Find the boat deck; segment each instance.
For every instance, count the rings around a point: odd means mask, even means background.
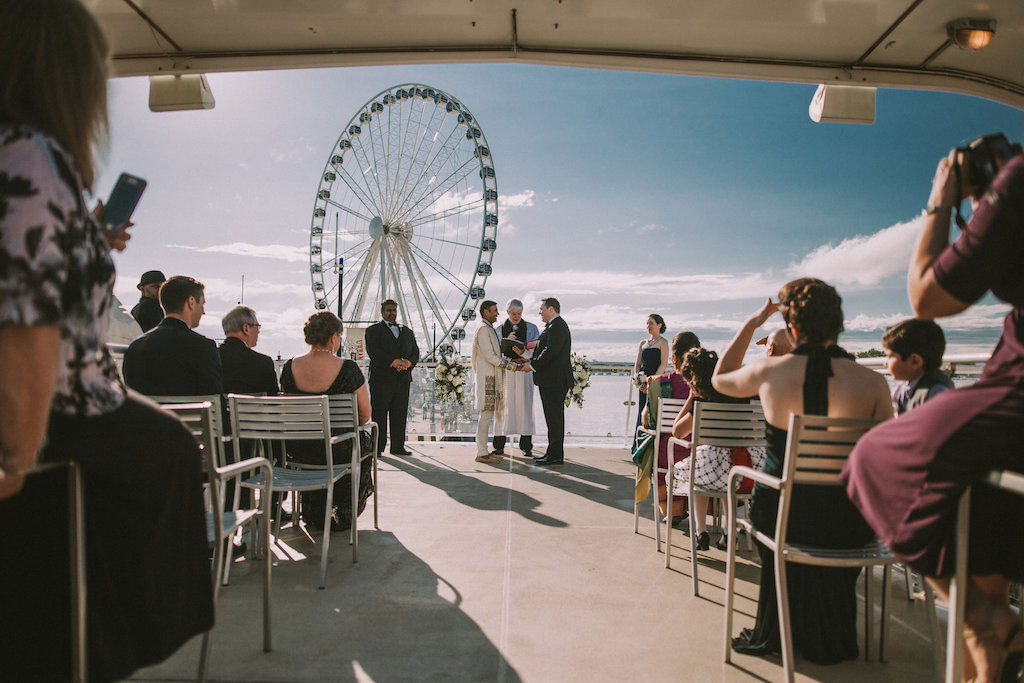
[[[566,465],[541,469],[522,457],[507,458],[500,467],[475,463],[473,443],[412,444],[413,457],[383,456],[380,465],[380,530],[372,529],[372,502],[360,518],[359,561],[353,566],[346,534],[333,533],[326,590],[317,590],[319,548],[298,530],[283,529],[273,568],[273,652],[261,650],[261,574],[256,565],[242,560],[232,566],[231,585],[221,590],[208,677],[220,681],[403,681],[407,680],[574,681],[781,680],[781,659],[734,655],[732,665],[722,663],[724,551],[700,553],[701,598],[692,595],[687,534],[673,534],[673,569],[664,569],[664,556],[655,552],[649,504],[638,536],[632,533],[633,468],[624,449],[568,448]],[[904,683],[934,679],[932,647],[922,598],[907,602],[900,573],[889,595],[893,618],[885,662],[856,660],[830,668],[797,659],[797,680],[899,680]],[[136,680],[194,680],[199,638],[195,638],[165,663],[136,673]],[[757,592],[756,554],[743,551],[739,567],[736,630],[752,624]]]

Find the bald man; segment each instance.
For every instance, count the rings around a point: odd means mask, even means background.
[[[770,357],[785,355],[789,353],[795,348],[795,344],[791,336],[786,328],[779,328],[756,342],[759,345],[765,345],[766,355]]]

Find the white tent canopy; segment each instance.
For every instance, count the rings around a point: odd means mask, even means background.
[[[154,74],[417,63],[517,62],[796,82],[944,90],[972,94],[1024,109],[1024,3],[1016,0],[698,0],[86,0],[112,41],[114,74],[124,76]],[[995,34],[989,47],[975,51],[949,44],[947,24],[960,18],[995,20]]]

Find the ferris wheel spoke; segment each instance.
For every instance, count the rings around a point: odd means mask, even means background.
[[[401,243],[407,268],[411,273],[415,272],[414,278],[418,278],[421,289],[436,320],[443,326],[446,331],[451,328],[454,319],[449,319],[446,315],[445,309],[440,303],[423,272],[409,250],[407,243]]]
[[[374,238],[366,238],[360,242],[350,247],[343,252],[336,255],[336,258],[341,258],[346,256],[350,253],[358,249],[364,245],[369,242]]]
[[[413,117],[416,99],[410,97],[404,124],[404,130],[400,124],[399,131],[399,156],[400,162],[395,169],[395,181],[394,185],[395,191],[391,206],[389,208],[391,216],[395,215],[394,211],[396,204],[395,200],[399,197],[401,193],[398,189],[401,183],[402,169],[404,164],[408,175],[408,169],[412,167],[414,160],[413,155],[407,155],[407,144],[409,140],[410,133],[413,128]],[[422,105],[419,110],[422,112]],[[408,164],[404,163],[409,159]]]
[[[411,158],[414,160],[420,158],[420,152],[422,148],[422,144],[427,132],[433,127],[433,123],[440,107],[435,105],[432,110],[426,126],[424,127],[422,121],[423,108],[421,108],[419,124],[418,138],[416,147]],[[398,198],[405,194],[409,179],[414,169],[414,164],[410,163],[401,187],[396,194]],[[427,154],[428,157],[431,151],[440,131],[432,136],[431,149]]]
[[[379,213],[374,207],[374,202],[369,196],[364,194],[358,187],[358,184],[343,166],[337,166],[338,175],[349,188],[355,196],[368,212],[375,215]]]
[[[414,227],[445,219],[459,214],[468,213],[485,205],[484,199],[480,198],[436,213],[418,217],[414,220],[410,221],[409,225]]]
[[[380,239],[376,238],[371,248],[364,263],[364,267],[361,275],[358,275],[356,280],[358,291],[353,304],[352,316],[349,320],[358,321],[362,319],[362,314],[369,289],[373,281],[377,263],[377,258],[380,248]]]
[[[425,196],[410,208],[403,217],[403,220],[407,220],[411,221],[416,219],[439,199],[457,186],[469,173],[473,168],[469,165],[477,161],[471,157],[457,168],[429,194]],[[425,199],[431,199],[425,205],[419,206]]]
[[[369,223],[370,218],[338,202],[332,199],[326,199],[326,203],[335,207],[342,211],[361,219]],[[343,231],[340,231],[344,234],[348,234]]]
[[[372,173],[374,177],[374,184],[376,187],[376,205],[379,206],[384,203],[384,196],[379,184],[375,170],[375,164],[371,164],[360,136],[355,138],[359,145],[353,144],[352,148],[353,154],[359,163],[359,152],[362,152],[362,161],[364,170],[359,175],[365,186],[368,196],[374,196],[374,187],[372,187],[366,177],[366,173]]]
[[[405,267],[413,298],[416,304],[416,311],[420,319],[421,327],[425,339],[429,340],[431,338],[424,313],[425,309],[423,303],[420,298],[418,285],[409,262],[407,252],[400,243],[396,243],[396,250],[399,256],[401,262]]]
[[[459,126],[456,123],[450,131],[438,150],[432,158],[426,162],[409,191],[400,196],[400,204],[399,211],[400,215],[405,215],[405,205],[414,197],[417,196],[420,186],[421,181],[427,173],[431,173],[428,178],[436,177],[437,173],[444,165],[458,147],[459,139],[457,139],[451,147],[447,146],[451,142],[452,136],[460,130]],[[446,149],[448,154],[441,163],[435,168],[434,163]],[[428,187],[431,181],[428,180]]]
[[[425,234],[417,234],[414,239],[427,239],[433,241],[445,243],[476,250],[480,248],[480,244],[473,244],[442,238],[424,235]]]
[[[392,242],[389,249],[385,249],[387,268],[393,283],[395,294],[399,304],[402,317],[404,324],[409,325],[410,319],[410,310],[408,307],[404,291],[400,285],[400,279],[397,267],[395,261],[395,248]]]
[[[425,261],[437,272],[457,288],[468,291],[469,285],[465,284],[456,276],[430,256],[429,254],[413,243],[407,242],[410,248],[418,252]]]

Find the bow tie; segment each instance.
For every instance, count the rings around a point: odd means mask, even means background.
[[[387,323],[388,326],[394,328],[399,328],[400,326],[396,323]]]

